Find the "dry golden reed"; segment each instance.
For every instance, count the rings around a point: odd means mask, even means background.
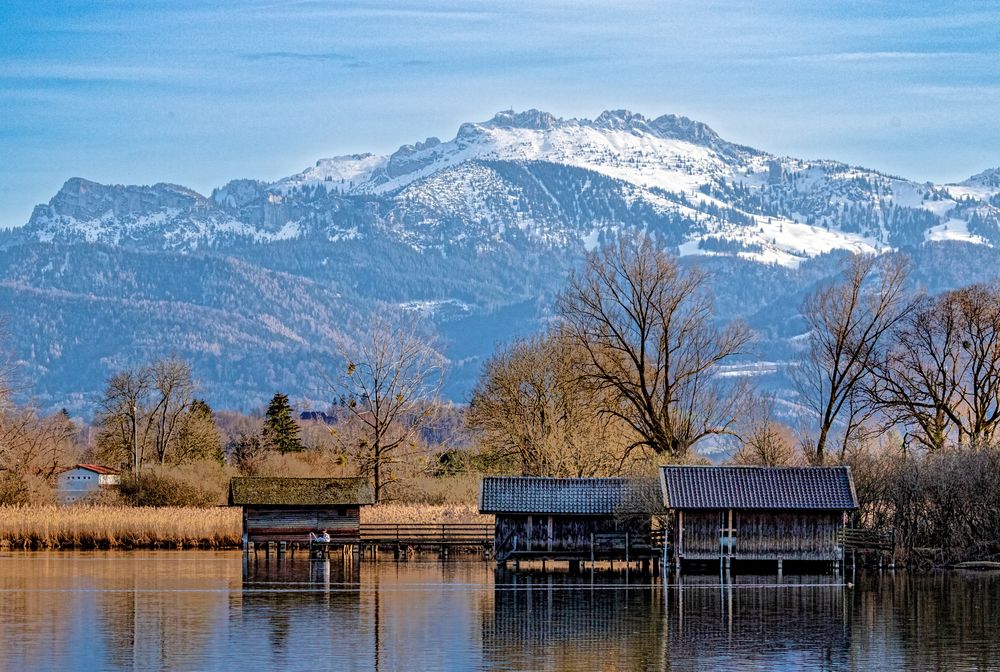
[[[188,547],[219,548],[239,547],[241,539],[241,513],[239,509],[225,508],[166,507],[160,508],[93,505],[51,506],[0,506],[0,545],[18,548],[124,548],[141,547],[184,548]]]
[[[384,503],[369,507],[363,507],[361,511],[361,523],[379,524],[432,523],[436,524],[447,523],[487,523],[492,524],[494,519],[492,515],[479,514],[476,504],[441,504]]]

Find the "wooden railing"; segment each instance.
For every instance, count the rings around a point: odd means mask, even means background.
[[[894,530],[846,529],[842,529],[838,532],[837,539],[838,543],[846,550],[875,550],[890,551],[894,550]]]
[[[492,546],[494,535],[494,525],[486,523],[448,523],[436,524],[402,523],[400,524],[362,524],[360,532],[361,542],[365,544],[390,544],[414,546],[426,545],[431,546]]]

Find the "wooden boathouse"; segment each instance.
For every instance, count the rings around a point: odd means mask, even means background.
[[[479,511],[495,517],[494,556],[497,561],[538,559],[543,560],[568,560],[577,565],[579,560],[646,560],[658,553],[651,540],[650,503],[656,505],[655,482],[614,478],[484,477],[479,494]]]
[[[849,512],[859,507],[849,467],[745,467],[713,466],[665,466],[660,468],[663,501],[671,520],[672,540],[669,551],[671,560],[679,571],[684,561],[718,561],[721,568],[729,568],[732,561],[775,561],[781,573],[784,560],[831,562],[838,568],[844,560],[844,550],[840,542]]]
[[[360,508],[373,502],[370,486],[366,478],[308,478],[241,477],[230,480],[229,505],[243,507],[243,546],[246,550],[249,544],[259,545],[274,542],[282,545],[292,543],[308,545],[311,533],[319,533],[325,529],[330,535],[332,545],[357,545],[360,541]]]

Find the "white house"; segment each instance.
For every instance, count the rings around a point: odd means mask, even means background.
[[[61,503],[72,503],[97,492],[102,488],[110,488],[117,487],[120,483],[120,475],[117,470],[104,466],[92,464],[78,464],[59,474],[57,486],[58,498]]]

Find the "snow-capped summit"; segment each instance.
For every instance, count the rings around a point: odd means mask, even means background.
[[[516,112],[511,109],[499,112],[491,119],[478,125],[483,127],[517,129],[547,130],[564,123],[562,119],[556,117],[548,112],[532,109],[522,112]],[[477,126],[477,124],[463,124],[459,131],[460,136],[463,128]]]
[[[454,138],[446,142],[431,138],[424,142],[403,146],[389,158],[384,170],[372,170],[368,181],[355,184],[354,192],[380,194],[393,192],[442,170],[470,161],[540,161],[595,170],[611,177],[649,186],[674,190],[692,190],[716,177],[732,172],[726,164],[744,161],[753,156],[752,152],[739,153],[739,147],[723,141],[707,125],[674,115],[666,115],[650,120],[640,114],[622,110],[604,112],[595,119],[561,119],[547,112],[532,109],[524,112],[503,111],[484,122],[462,124]]]
[[[960,183],[966,186],[975,186],[984,187],[992,189],[1000,190],[1000,167],[994,167],[981,172]]]
[[[624,109],[604,111],[594,119],[558,117],[543,110],[501,111],[486,121],[461,124],[454,138],[444,141],[434,137],[401,146],[389,156],[359,153],[321,159],[304,171],[271,183],[239,179],[215,190],[209,199],[181,186],[160,184],[149,187],[104,186],[74,177],[47,205],[39,206],[22,234],[48,240],[84,239],[119,244],[158,244],[171,249],[203,249],[230,241],[256,244],[317,236],[331,242],[362,239],[376,230],[416,250],[446,250],[456,245],[509,246],[516,239],[568,249],[589,249],[618,231],[636,229],[654,232],[682,254],[729,255],[792,267],[831,250],[873,251],[955,239],[985,245],[1000,243],[996,206],[987,202],[1000,188],[1000,170],[985,171],[958,185],[935,187],[832,161],[809,161],[776,156],[723,139],[705,123],[673,114],[651,117]]]
[[[273,185],[274,190],[283,191],[309,184],[322,184],[329,190],[344,192],[349,191],[359,184],[369,181],[374,173],[384,168],[388,158],[370,153],[361,153],[333,157],[318,160],[315,165],[299,173],[280,180]]]

